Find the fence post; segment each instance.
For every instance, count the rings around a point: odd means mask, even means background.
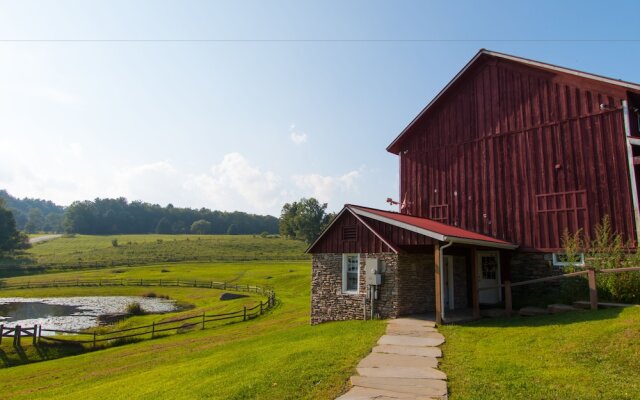
[[[260,315],[264,314],[263,313],[263,303],[261,299],[260,304]]]
[[[247,309],[245,305],[244,308],[243,321],[246,321],[247,315]]]
[[[0,345],[2,342],[3,335],[4,325],[0,325]]]
[[[93,349],[95,349],[96,345],[96,333],[94,330],[93,335]]]
[[[205,329],[205,312],[203,312],[202,315],[202,329]]]
[[[37,329],[38,325],[34,325],[33,332],[32,344],[35,346],[37,341]]]
[[[21,326],[20,325],[16,325],[14,329],[14,346],[18,346],[18,348],[20,344],[20,340]]]
[[[41,339],[41,332],[42,328],[41,325],[38,325],[39,329],[38,330],[38,344],[40,343]]]
[[[505,281],[505,301],[506,313],[508,317],[512,316],[513,309],[512,300],[512,294],[511,283],[509,280]]]
[[[151,336],[152,340],[154,338],[155,328],[155,321],[152,321],[152,329]]]
[[[598,297],[596,281],[595,270],[594,268],[588,268],[588,276],[589,290],[591,310],[598,310]]]

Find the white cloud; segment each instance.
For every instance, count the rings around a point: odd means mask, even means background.
[[[302,132],[297,130],[295,125],[293,123],[290,127],[290,138],[293,143],[297,145],[303,144],[303,143],[307,142],[308,136],[305,132]]]
[[[361,176],[361,171],[353,170],[341,176],[325,176],[318,174],[294,175],[292,178],[297,187],[303,190],[306,196],[312,196],[323,202],[329,202],[335,199],[336,195],[357,191],[357,181]]]
[[[191,191],[200,192],[205,198],[210,207],[225,210],[249,209],[258,212],[266,212],[277,214],[282,204],[286,192],[283,187],[279,176],[271,171],[261,169],[252,165],[245,157],[235,151],[225,155],[220,163],[211,167],[211,173],[191,177],[185,186]]]
[[[117,171],[114,176],[114,187],[109,190],[113,197],[118,197],[123,196],[130,200],[141,200],[147,202],[165,205],[169,203],[175,204],[179,204],[183,198],[185,177],[178,172],[172,165],[166,162],[155,162]]]

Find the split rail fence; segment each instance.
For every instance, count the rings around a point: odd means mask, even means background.
[[[99,328],[91,332],[85,331],[51,329],[38,325],[27,327],[17,325],[13,327],[6,327],[0,324],[0,345],[4,337],[12,337],[14,346],[20,346],[22,336],[31,337],[34,345],[44,341],[61,343],[88,344],[94,348],[99,344],[138,338],[153,338],[159,335],[175,334],[188,331],[197,327],[204,329],[213,322],[219,321],[240,322],[251,320],[276,306],[276,298],[275,293],[272,289],[254,285],[243,285],[212,281],[194,280],[134,279],[109,279],[87,280],[76,279],[74,280],[57,280],[32,282],[28,281],[11,284],[0,282],[0,289],[48,288],[55,287],[100,286],[184,287],[217,289],[241,292],[257,293],[267,297],[266,302],[262,298],[259,304],[249,308],[245,306],[239,310],[227,313],[213,314],[202,313],[198,315],[172,319],[160,322],[153,322],[148,325],[136,326],[124,329],[102,332],[98,332]],[[59,335],[54,337],[45,334]]]
[[[548,282],[573,277],[587,275],[589,292],[590,307],[593,311],[598,309],[598,293],[596,279],[596,274],[606,274],[630,272],[640,271],[640,267],[626,267],[628,268],[601,269],[587,268],[583,270],[560,275],[553,276],[517,282],[513,283],[507,280],[503,284],[495,286],[481,288],[480,290],[484,290],[500,288],[504,289],[505,308],[507,316],[511,316],[513,312],[512,291],[512,287],[524,286],[534,284]],[[477,311],[474,308],[474,317]],[[477,312],[479,318],[479,308]]]

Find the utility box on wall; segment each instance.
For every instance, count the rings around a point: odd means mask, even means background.
[[[375,258],[366,258],[365,263],[365,281],[367,285],[373,285],[377,286],[382,284],[382,276],[383,266],[379,259]]]

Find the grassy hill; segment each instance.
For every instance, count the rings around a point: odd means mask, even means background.
[[[248,235],[124,235],[104,236],[76,235],[63,237],[50,241],[36,244],[30,249],[12,259],[6,259],[0,262],[0,277],[33,274],[56,271],[107,267],[140,265],[164,262],[168,263],[192,261],[205,262],[256,261],[310,260],[310,256],[303,254],[307,246],[304,242],[273,237],[264,237]]]
[[[355,365],[371,348],[385,328],[381,321],[354,321],[331,323],[315,326],[309,326],[310,263],[306,262],[252,263],[190,263],[174,264],[168,268],[171,272],[162,272],[166,264],[127,268],[115,274],[111,269],[50,274],[37,279],[100,278],[122,277],[127,278],[167,278],[212,279],[273,286],[279,298],[278,306],[268,314],[252,321],[178,335],[42,362],[14,367],[2,370],[2,397],[9,399],[36,398],[59,399],[116,399],[120,398],[179,399],[245,399],[250,398],[273,399],[317,399],[334,398],[343,390]],[[66,288],[1,291],[2,296],[68,294]],[[25,344],[25,354],[36,362],[42,356]],[[208,289],[191,289],[190,296],[212,296]],[[84,288],[94,294],[107,293],[111,288]],[[33,279],[33,277],[9,278],[10,282]],[[163,293],[172,296],[179,296],[168,287]],[[5,353],[11,351],[4,344],[0,349]]]
[[[535,317],[515,317],[511,319],[487,319],[459,326],[445,326],[440,329],[448,341],[443,347],[444,358],[442,368],[449,376],[450,399],[617,399],[640,399],[640,382],[637,375],[640,370],[640,307],[633,308],[586,311]]]

